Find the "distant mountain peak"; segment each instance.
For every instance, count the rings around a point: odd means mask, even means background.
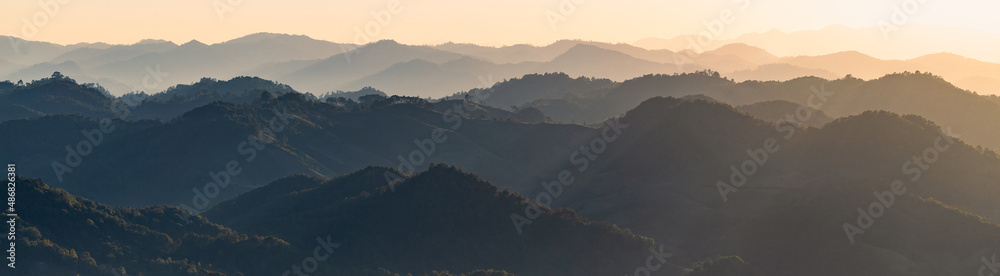
[[[179,46],[184,47],[205,47],[209,46],[197,40],[192,40],[190,41],[185,43]]]
[[[164,44],[174,44],[171,42],[166,40],[160,39],[144,39],[132,45],[145,45]]]
[[[258,43],[263,41],[270,40],[288,38],[303,39],[312,39],[311,37],[304,35],[299,35],[279,33],[259,32],[234,39],[220,43],[223,44],[254,43]]]
[[[977,60],[960,55],[949,52],[940,52],[938,53],[934,53],[925,55],[911,59],[914,61],[936,62],[951,61],[979,61]]]
[[[722,55],[734,55],[742,57],[757,57],[778,58],[772,54],[764,49],[754,46],[742,43],[730,43],[722,46],[716,49],[705,52],[710,53]]]
[[[406,47],[410,45],[401,44],[393,40],[389,39],[385,39],[370,43],[361,46],[362,49],[392,49],[402,47]],[[415,45],[411,47],[416,47]]]
[[[399,45],[401,44],[392,39],[383,39],[372,43],[372,44],[379,45]]]
[[[624,57],[629,55],[612,50],[605,49],[598,46],[586,44],[580,43],[582,44],[577,44],[565,52],[562,56],[585,55],[616,55]]]
[[[565,44],[574,45],[578,45],[585,44],[591,41],[586,41],[578,39],[561,39],[550,44],[547,46],[556,46]]]
[[[869,61],[877,61],[878,59],[864,53],[854,50],[847,51],[843,51],[825,55],[819,56],[814,57],[835,57],[844,61],[850,60],[856,62],[860,60]]]
[[[763,51],[767,51],[761,48],[743,43],[731,43],[722,46],[716,49],[715,50],[715,51],[722,50],[734,49],[743,50],[756,50]]]
[[[85,42],[79,42],[81,43],[76,43],[67,45],[67,46],[84,48],[88,48],[103,49],[113,46],[113,45],[108,43],[102,42],[89,43]]]

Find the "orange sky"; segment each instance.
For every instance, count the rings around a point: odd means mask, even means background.
[[[908,23],[961,26],[1000,35],[1000,17],[994,15],[1000,9],[1000,1],[939,1],[917,0],[885,1],[861,0],[825,1],[757,0],[675,0],[669,1],[549,0],[431,0],[314,1],[302,0],[267,1],[261,0],[186,0],[164,1],[129,0],[80,1],[72,0],[34,0],[30,1],[0,0],[0,34],[63,44],[86,42],[132,43],[147,38],[164,39],[180,43],[195,39],[208,43],[215,43],[257,32],[271,32],[309,35],[314,38],[340,42],[356,42],[357,30],[368,27],[373,39],[393,39],[410,44],[434,44],[450,41],[494,45],[525,43],[541,45],[560,39],[578,39],[630,43],[646,37],[671,37],[683,34],[694,34],[704,30],[704,22],[719,18],[722,11],[732,11],[733,20],[722,32],[721,37],[732,37],[749,32],[761,32],[773,29],[788,31],[816,29],[835,24],[856,27],[873,27],[881,20],[890,20],[895,7],[904,8],[909,1],[918,8],[906,18]],[[372,13],[382,14],[382,22],[373,17]],[[550,18],[557,18],[555,25]]]

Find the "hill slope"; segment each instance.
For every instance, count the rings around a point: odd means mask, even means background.
[[[281,179],[221,204],[204,214],[207,218],[249,233],[268,233],[291,240],[311,237],[332,231],[344,241],[345,253],[353,257],[347,263],[386,268],[394,271],[420,273],[436,268],[454,271],[469,271],[479,268],[498,268],[520,275],[614,275],[628,272],[640,265],[649,252],[651,241],[609,224],[588,221],[567,210],[540,209],[540,215],[520,234],[511,225],[510,214],[522,212],[531,205],[521,197],[508,191],[500,191],[477,177],[447,166],[435,165],[427,171],[403,179],[390,188],[384,180],[386,174],[402,174],[391,169],[372,167],[331,180],[324,180],[303,176],[294,176]]]

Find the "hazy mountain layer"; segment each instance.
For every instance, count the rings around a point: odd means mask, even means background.
[[[584,169],[572,168],[576,181],[562,193],[554,205],[571,208],[589,218],[609,221],[664,244],[690,262],[718,255],[737,255],[771,275],[922,275],[959,274],[981,266],[980,258],[996,249],[1000,227],[983,219],[999,220],[994,199],[1000,192],[993,178],[998,177],[1000,161],[995,152],[981,152],[959,140],[941,133],[937,126],[919,117],[873,112],[836,120],[820,128],[799,128],[787,123],[776,125],[749,117],[723,104],[698,100],[650,99],[620,119],[630,128]],[[547,192],[540,188],[531,194]]]
[[[370,85],[391,94],[438,98],[474,87],[486,87],[502,80],[535,73],[564,72],[575,77],[582,76],[604,78],[621,81],[647,74],[668,74],[712,69],[736,80],[784,81],[804,76],[814,76],[831,79],[848,75],[868,79],[905,71],[932,71],[961,88],[984,94],[1000,93],[1000,65],[976,52],[960,56],[943,49],[895,59],[879,59],[862,53],[883,53],[863,47],[846,47],[839,43],[820,43],[825,45],[814,47],[796,47],[811,49],[809,53],[790,53],[786,46],[799,44],[775,41],[869,41],[857,37],[871,35],[862,30],[831,27],[823,30],[788,34],[777,32],[747,35],[735,40],[714,41],[701,47],[703,51],[691,51],[689,37],[679,37],[666,44],[683,45],[678,48],[650,50],[631,45],[572,40],[562,40],[546,46],[519,45],[495,47],[451,43],[434,46],[405,45],[390,41],[380,41],[365,45],[340,44],[292,35],[261,33],[211,45],[193,41],[179,45],[169,42],[152,40],[130,45],[82,44],[66,46],[12,39],[21,42],[18,52],[0,51],[0,77],[13,80],[42,78],[54,71],[60,71],[82,82],[98,83],[116,95],[134,91],[159,92],[176,83],[192,83],[204,77],[228,79],[244,75],[257,76],[288,84],[300,91],[318,95],[339,90],[354,91]],[[656,48],[646,41],[635,44]],[[901,45],[922,45],[928,43],[905,43]],[[965,56],[981,57],[976,60]]]
[[[471,102],[510,101],[533,96],[531,87],[542,87],[543,95],[563,95],[561,99],[538,99],[514,113],[457,99],[434,103],[412,97],[370,95],[319,100],[296,93],[263,93],[244,103],[212,102],[172,120],[102,121],[78,115],[51,115],[0,122],[1,133],[15,133],[0,149],[0,154],[17,161],[20,174],[38,177],[77,194],[111,205],[183,204],[181,208],[205,212],[205,216],[243,233],[276,236],[294,248],[305,248],[323,230],[346,228],[344,245],[357,241],[360,268],[421,273],[436,269],[463,271],[497,268],[523,274],[627,273],[641,265],[651,244],[625,230],[653,239],[671,253],[669,269],[730,266],[771,275],[957,275],[974,268],[1000,244],[999,204],[1000,157],[993,151],[971,146],[977,135],[961,117],[934,117],[971,111],[983,116],[998,106],[995,99],[961,90],[930,74],[893,74],[877,80],[801,78],[784,82],[734,82],[711,72],[677,75],[650,75],[620,83],[558,74],[526,76],[468,96]],[[608,114],[591,127],[537,122],[568,113],[550,113],[538,102],[576,103],[578,114]],[[574,211],[553,211],[529,224],[517,216],[532,217],[525,198]],[[205,271],[242,271],[239,265],[209,260]],[[371,168],[329,182],[315,178],[339,176],[374,164],[398,169]],[[479,175],[490,184],[454,169],[432,163],[447,163]],[[916,116],[870,110],[913,110]],[[740,108],[761,118],[749,115],[727,104],[751,104]],[[576,215],[618,226],[589,223]],[[239,80],[216,85],[242,87]],[[840,118],[824,123],[823,113]],[[496,251],[471,250],[485,246]],[[950,114],[932,108],[950,108]],[[947,118],[954,126],[939,123]]]
[[[869,110],[884,110],[902,114],[915,114],[926,118],[941,126],[951,127],[971,144],[1000,150],[1000,143],[992,137],[1000,136],[1000,126],[981,123],[1000,120],[1000,107],[996,96],[979,95],[956,87],[940,77],[927,73],[901,73],[888,75],[869,81],[851,77],[830,80],[814,77],[804,77],[786,81],[752,81],[736,82],[710,70],[695,73],[675,75],[648,75],[621,82],[583,78],[574,79],[563,74],[530,75],[502,82],[488,89],[476,89],[469,92],[473,95],[488,90],[490,97],[482,101],[487,105],[506,106],[506,104],[530,102],[519,106],[537,108],[555,121],[585,123],[599,122],[624,113],[648,98],[660,96],[682,97],[692,95],[703,95],[731,105],[738,106],[778,100],[794,103],[809,109],[816,109],[833,118],[859,114]],[[783,111],[773,110],[754,114],[771,121]],[[812,119],[796,117],[785,121],[808,121]],[[452,97],[461,97],[466,94],[458,94]]]
[[[553,146],[595,131],[582,126],[553,124],[525,124],[518,121],[542,122],[546,116],[530,108],[514,113],[461,101],[442,102],[436,105],[414,98],[384,98],[352,106],[345,106],[335,102],[319,102],[294,92],[276,98],[265,93],[253,101],[240,104],[216,102],[195,109],[167,122],[157,120],[123,121],[118,119],[105,121],[73,115],[46,116],[0,123],[0,132],[20,134],[0,147],[0,154],[18,161],[26,175],[38,176],[58,187],[112,205],[185,204],[199,210],[252,187],[291,174],[300,173],[331,177],[372,165],[389,166],[417,172],[432,163],[449,162],[476,173],[506,189],[533,185],[535,175],[552,169],[571,146]],[[205,183],[233,184],[211,197],[205,195]],[[540,173],[509,174],[508,170]],[[145,185],[133,185],[141,180]]]

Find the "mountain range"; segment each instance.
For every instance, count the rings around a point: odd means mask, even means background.
[[[741,43],[763,48],[780,56],[813,56],[846,51],[859,51],[882,59],[903,60],[914,58],[935,52],[948,52],[988,62],[1000,62],[995,53],[989,50],[991,46],[1000,46],[1000,35],[964,27],[933,25],[911,22],[904,26],[884,27],[886,26],[856,28],[839,25],[832,25],[816,30],[806,30],[787,32],[776,29],[759,33],[748,33],[732,38],[712,38],[706,41],[702,35],[683,35],[670,38],[651,37],[634,42],[633,45],[648,49],[665,49],[673,51],[695,50],[708,51],[730,44]]]
[[[972,144],[997,149],[1000,145],[994,137],[1000,134],[1000,129],[980,122],[1000,120],[1000,106],[995,95],[979,95],[954,86],[940,77],[929,73],[913,72],[894,73],[868,81],[850,76],[837,79],[825,79],[817,77],[801,77],[786,81],[749,81],[737,82],[715,72],[702,71],[672,75],[647,75],[620,82],[606,79],[574,78],[564,74],[533,74],[500,82],[489,88],[470,90],[450,97],[457,98],[489,92],[480,102],[486,105],[532,107],[540,110],[557,122],[595,123],[623,114],[649,98],[660,96],[685,97],[702,96],[734,106],[752,105],[772,101],[782,101],[795,104],[806,110],[819,109],[822,113],[808,112],[818,117],[825,116],[835,118],[858,114],[870,110],[884,110],[902,114],[920,115],[939,125],[953,128]],[[792,114],[798,107],[785,106],[779,109],[744,109],[761,118],[790,121],[809,121],[814,118],[783,118],[783,114]]]
[[[633,45],[571,40],[562,40],[546,46],[518,45],[498,47],[451,43],[436,45],[405,45],[389,40],[363,45],[341,44],[295,35],[259,33],[212,45],[191,41],[180,45],[160,40],[148,40],[130,45],[87,44],[61,45],[7,38],[18,42],[16,51],[0,49],[0,79],[29,80],[42,78],[54,71],[59,71],[84,83],[98,83],[116,95],[132,92],[154,93],[166,90],[169,83],[195,83],[202,78],[228,79],[240,76],[256,76],[287,84],[300,91],[318,95],[339,90],[355,91],[368,86],[397,95],[438,98],[475,87],[486,87],[498,81],[533,73],[564,72],[574,77],[585,76],[622,81],[645,74],[672,74],[711,69],[736,80],[786,80],[809,75],[830,79],[851,76],[872,80],[887,74],[909,71],[933,72],[961,88],[984,94],[996,94],[1000,89],[1000,65],[978,53],[970,53],[964,56],[945,52],[912,54],[904,58],[880,59],[868,55],[884,56],[884,52],[863,47],[848,47],[831,41],[860,41],[846,38],[871,35],[872,30],[831,27],[824,30],[789,34],[778,32],[748,35],[734,40],[714,41],[710,50],[699,52],[677,46],[688,42],[689,37],[678,37],[666,42],[653,39],[638,42]],[[813,50],[807,53],[791,52],[780,46],[792,41],[821,41],[833,46],[803,47]]]
[[[278,274],[310,255],[318,244],[338,243],[343,254],[323,265],[324,272],[356,275],[427,274],[439,269],[479,275],[609,275],[655,268],[671,274],[716,275],[704,271],[738,271],[744,275],[957,275],[972,272],[1000,245],[999,158],[992,143],[993,130],[980,123],[1000,108],[995,97],[973,94],[929,73],[897,73],[875,79],[802,77],[786,81],[734,81],[715,71],[644,76],[623,81],[558,74],[532,74],[431,101],[416,97],[386,96],[374,89],[333,94],[322,99],[261,78],[205,79],[193,85],[179,85],[164,94],[128,96],[142,101],[129,110],[141,110],[148,102],[164,107],[160,116],[122,116],[113,109],[120,99],[59,74],[26,84],[0,84],[4,104],[38,112],[14,114],[0,122],[0,133],[10,134],[0,146],[0,155],[15,161],[22,179],[18,190],[28,212],[20,212],[30,254],[40,254],[31,272],[61,274],[74,270],[101,276],[102,271],[155,271],[148,274],[237,275]],[[239,252],[247,257],[220,257],[212,252]]]
[[[505,192],[453,168],[438,166],[398,184],[398,189],[390,193],[381,177],[386,168],[369,168],[332,180],[322,181],[304,176],[290,176],[248,193],[213,210],[213,214],[234,211],[226,207],[244,204],[253,196],[280,197],[291,202],[272,201],[282,209],[260,208],[275,219],[289,219],[300,227],[266,230],[229,221],[233,226],[257,233],[269,232],[275,235],[247,234],[212,222],[176,207],[114,208],[51,187],[36,179],[18,178],[19,195],[22,202],[17,233],[23,233],[18,258],[28,260],[14,275],[219,275],[272,275],[290,271],[342,275],[395,275],[402,270],[407,274],[449,276],[448,269],[468,271],[470,276],[493,276],[514,275],[498,269],[478,269],[482,267],[505,268],[523,275],[604,275],[625,270],[634,263],[638,264],[653,241],[606,223],[591,222],[570,212],[545,209],[537,221],[551,232],[539,232],[523,236],[499,230],[506,220],[485,214],[502,215],[505,211],[522,208],[527,204],[521,197]],[[312,204],[338,207],[314,210],[322,213],[288,217],[286,212],[299,211]],[[384,217],[384,224],[357,225],[356,221],[369,216]],[[438,242],[454,238],[465,234],[468,244]],[[451,201],[428,200],[444,194],[455,196]],[[417,224],[426,232],[400,231]],[[602,241],[603,244],[579,243],[580,239]],[[309,259],[320,263],[311,268],[306,264]],[[407,242],[418,237],[427,244]],[[428,213],[442,214],[435,220],[429,218]],[[400,240],[384,240],[388,233]],[[484,242],[493,250],[481,251]],[[484,236],[495,237],[492,241],[480,240]],[[474,225],[471,220],[482,219]]]

